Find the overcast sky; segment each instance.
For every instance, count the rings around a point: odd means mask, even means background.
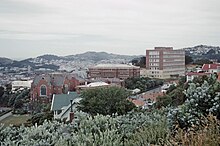
[[[220,0],[0,0],[0,49],[2,57],[18,58],[35,57],[42,54],[70,55],[90,51],[102,51],[120,54],[125,54],[144,55],[146,48],[152,48],[156,46],[173,46],[175,49],[202,44],[220,46]]]

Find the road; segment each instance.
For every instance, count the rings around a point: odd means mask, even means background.
[[[5,114],[0,117],[0,121],[1,121],[6,118],[12,115],[12,112],[8,112],[10,113]]]
[[[150,93],[161,92],[161,87],[160,87],[153,89],[146,92],[143,93]]]

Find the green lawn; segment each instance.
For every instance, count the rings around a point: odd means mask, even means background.
[[[29,115],[12,115],[6,118],[1,121],[0,122],[1,124],[2,122],[5,126],[9,126],[10,124],[15,125],[15,126],[20,125],[26,122],[27,120],[28,119],[32,116]]]

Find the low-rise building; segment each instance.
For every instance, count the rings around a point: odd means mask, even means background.
[[[220,72],[220,64],[218,63],[214,63],[216,64],[204,64],[202,67],[202,71],[212,73],[216,73]]]
[[[19,80],[20,81],[12,81],[11,85],[12,83],[12,91],[22,88],[31,88],[31,83],[34,81],[32,80],[23,81]]]
[[[212,73],[207,73],[209,72],[204,73],[190,72],[188,73],[186,73],[186,80],[187,82],[192,81],[193,81],[194,78],[196,78],[204,76],[211,76]]]
[[[122,64],[100,64],[89,68],[88,75],[89,78],[113,78],[126,79],[130,77],[139,77],[140,75],[140,67],[132,66],[134,65]]]

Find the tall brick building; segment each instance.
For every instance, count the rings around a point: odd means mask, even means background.
[[[59,73],[57,74],[51,74],[39,75],[35,76],[35,77],[31,85],[31,100],[34,101],[46,102],[46,103],[51,101],[53,93],[54,94],[67,94],[68,91],[75,91],[76,86],[83,84],[84,84],[85,81],[77,76],[76,74],[65,74]]]
[[[134,65],[120,64],[100,64],[89,68],[88,77],[91,78],[118,78],[123,80],[124,79],[131,77],[139,77],[140,75],[140,67],[132,66]]]
[[[155,47],[155,49],[153,50],[146,49],[146,63],[147,75],[148,77],[159,78],[163,79],[170,78],[174,76],[181,76],[185,75],[185,51],[183,50],[173,50],[173,48],[171,47]]]

